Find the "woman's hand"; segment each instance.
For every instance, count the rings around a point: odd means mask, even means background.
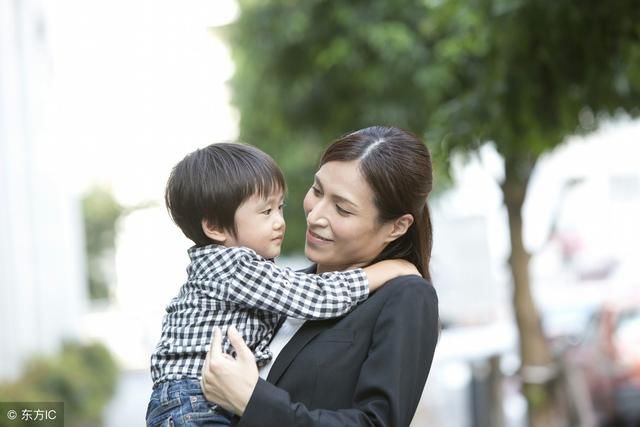
[[[210,349],[206,357],[202,372],[201,385],[203,393],[207,399],[240,416],[243,414],[259,378],[258,371],[253,353],[247,346],[237,330],[234,326],[229,326],[227,335],[237,354],[236,358],[222,352],[222,341],[221,332],[218,326],[214,328]]]

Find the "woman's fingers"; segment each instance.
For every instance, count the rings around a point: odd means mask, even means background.
[[[222,351],[222,335],[219,327],[214,327],[210,347],[205,359],[204,369],[214,370],[212,365],[215,364],[219,365],[223,361],[233,361],[234,359],[231,355],[227,354]],[[239,358],[243,361],[250,361],[255,364],[255,358],[251,349],[247,346],[242,337],[233,324],[227,331],[227,335]]]
[[[202,371],[201,388],[207,400],[214,402],[227,409],[237,414],[242,414],[258,381],[259,376],[254,356],[235,327],[230,326],[227,331],[227,335],[237,354],[235,359],[222,351],[222,334],[219,327],[214,328],[209,351]]]
[[[238,358],[245,360],[250,360],[255,364],[255,358],[253,353],[249,347],[248,347],[240,334],[233,325],[228,328],[227,332],[227,336],[235,350]]]
[[[220,328],[216,326],[214,327],[208,356],[214,358],[220,356],[222,353],[222,338]]]
[[[218,327],[214,327],[211,340],[209,351],[207,352],[202,370],[200,384],[201,382],[201,387],[204,391],[205,386],[208,382],[208,378],[207,373],[211,368],[211,360],[212,356],[216,354],[216,348],[220,350],[217,351],[221,351],[220,337],[220,332]]]

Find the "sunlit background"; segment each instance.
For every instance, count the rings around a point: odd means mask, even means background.
[[[96,386],[97,409],[76,408],[83,418],[109,426],[142,426],[151,384],[148,369],[149,357],[159,336],[163,308],[184,280],[189,242],[171,222],[163,206],[164,185],[171,167],[189,151],[213,142],[238,139],[240,114],[231,104],[229,81],[235,70],[230,47],[219,30],[238,18],[239,8],[233,0],[126,0],[0,0],[0,345],[0,401],[50,397],[42,389],[29,394],[50,371],[82,392],[83,380],[64,368],[86,358],[86,352],[99,352],[103,365],[88,363],[87,372],[113,373]],[[452,183],[432,199],[435,235],[433,270],[444,326],[433,368],[412,426],[525,426],[527,404],[518,384],[518,332],[514,321],[508,260],[510,252],[509,229],[500,185],[505,173],[504,160],[490,142],[468,156],[451,157]],[[593,315],[615,296],[640,298],[640,122],[621,113],[604,122],[597,130],[582,136],[568,136],[562,145],[542,155],[533,173],[523,209],[525,246],[531,254],[530,273],[532,290],[547,338],[584,359],[582,348]],[[577,421],[561,425],[595,425],[599,416],[588,396],[589,373],[578,363]],[[284,265],[305,266],[305,259],[295,251],[279,260]],[[637,306],[625,333],[638,335],[640,315]],[[500,399],[496,404],[489,397],[497,380]],[[289,199],[289,209],[301,208],[301,200]],[[640,367],[637,351],[626,360]],[[497,406],[501,415],[497,422],[493,412]]]

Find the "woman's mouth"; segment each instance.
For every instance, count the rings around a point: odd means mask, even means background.
[[[315,233],[310,230],[307,230],[307,234],[306,239],[307,237],[307,242],[314,244],[318,244],[329,243],[333,241],[330,239],[325,238]]]

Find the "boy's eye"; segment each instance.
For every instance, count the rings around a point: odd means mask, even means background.
[[[282,211],[283,209],[286,205],[283,203],[279,205],[278,208],[278,209]]]
[[[311,188],[313,193],[315,196],[319,196],[321,193],[320,189],[315,186],[312,186]]]
[[[272,210],[273,209],[266,209],[268,210],[264,210],[262,213],[262,214],[269,215],[270,215],[270,214]]]

